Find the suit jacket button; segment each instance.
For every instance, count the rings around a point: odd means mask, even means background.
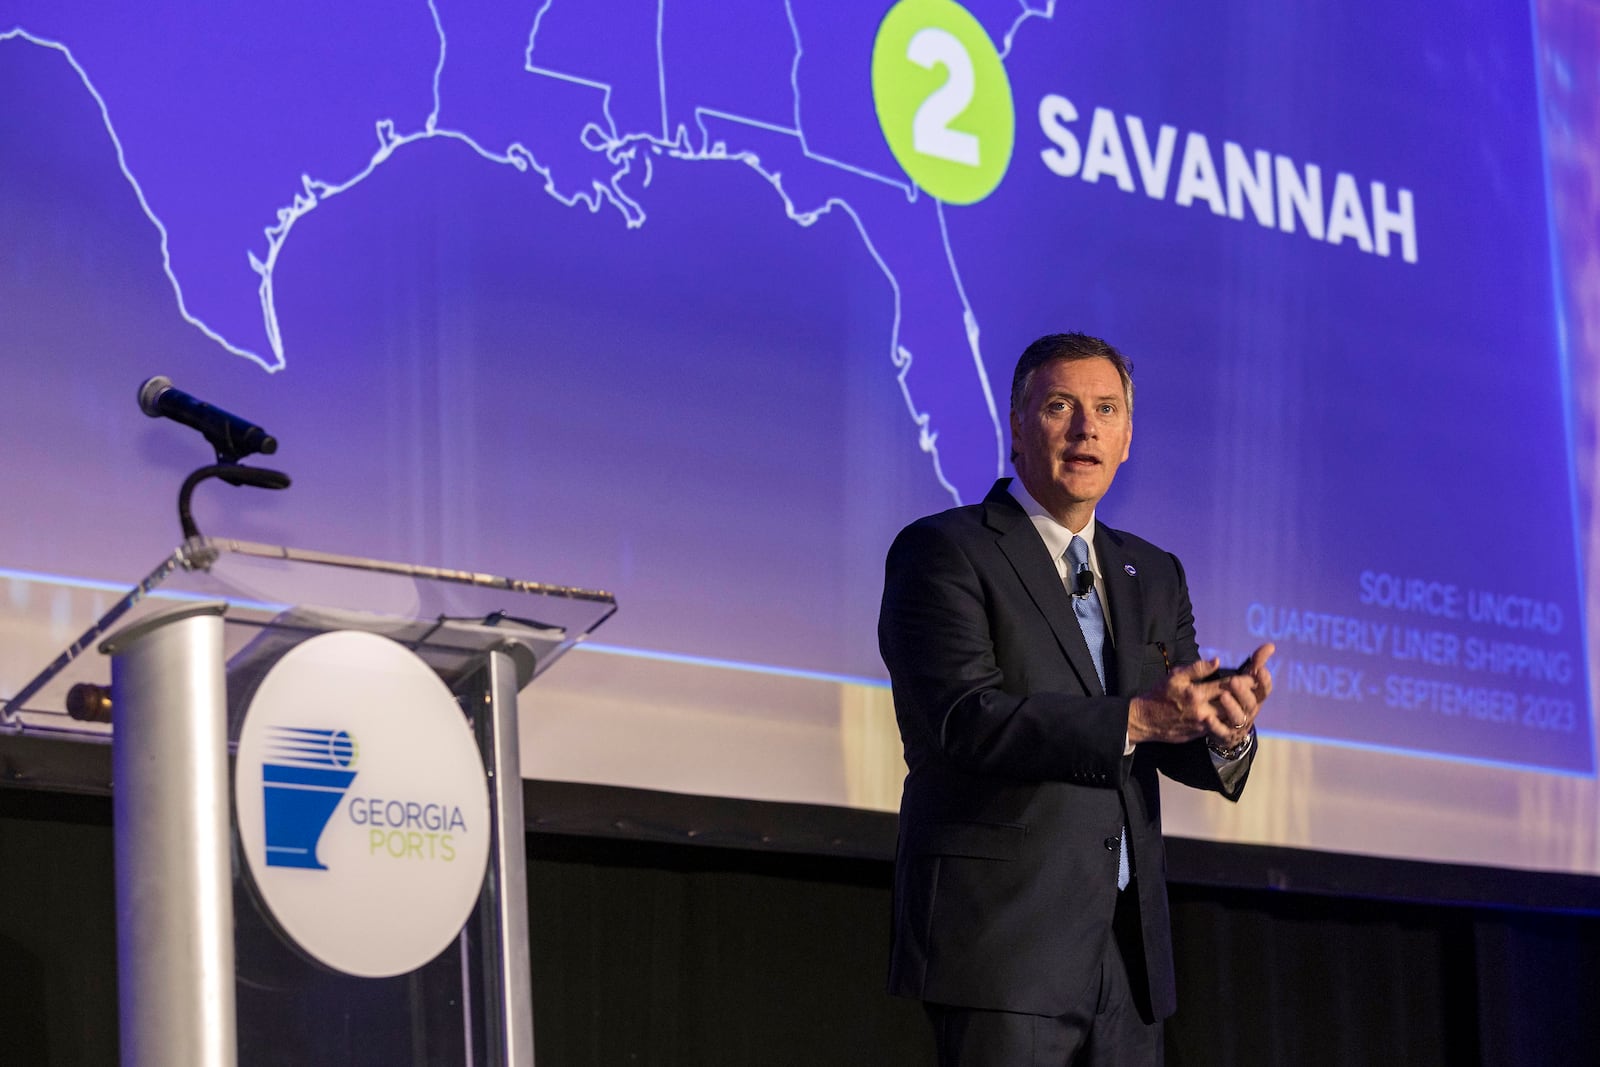
[[[1117,851],[1119,846],[1120,841],[1119,837],[1113,836],[1104,838],[1103,843],[1104,847],[1109,851]]]

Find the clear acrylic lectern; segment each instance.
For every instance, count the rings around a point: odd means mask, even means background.
[[[534,1064],[524,834],[516,720],[517,692],[616,611],[608,593],[418,566],[402,565],[218,539],[194,538],[175,551],[3,708],[8,727],[42,733],[106,733],[84,719],[107,718],[111,722],[121,1051],[124,1064],[429,1064]],[[274,914],[244,859],[230,776],[244,713],[277,664],[314,637],[351,632],[379,635],[417,657],[447,687],[477,746],[487,780],[489,849],[485,876],[468,918],[437,957],[405,973],[369,978],[339,970],[303,949]],[[348,784],[355,743],[341,737],[329,755],[274,764],[265,802],[277,805],[280,826],[299,827],[307,802],[325,812],[346,801],[331,779]],[[400,856],[441,819],[435,808],[395,797],[365,798],[356,814],[400,835]],[[430,783],[419,779],[411,791],[426,799]],[[321,867],[314,853],[291,866]]]

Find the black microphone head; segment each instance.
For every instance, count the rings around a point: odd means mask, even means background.
[[[141,410],[148,416],[154,418],[163,417],[158,405],[161,395],[174,386],[171,380],[163,375],[158,375],[150,378],[141,385],[138,392],[138,400]]]
[[[1082,597],[1089,594],[1094,589],[1094,573],[1088,566],[1085,566],[1074,574],[1074,595]]]

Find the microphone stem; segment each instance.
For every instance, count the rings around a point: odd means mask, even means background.
[[[288,476],[276,471],[227,463],[219,463],[197,469],[186,478],[179,492],[178,506],[181,529],[185,540],[198,538],[200,533],[192,515],[191,501],[194,490],[201,482],[213,477],[219,477],[233,485],[251,485],[259,488],[274,489],[288,488],[290,481]]]
[[[178,507],[181,529],[185,540],[194,539],[200,536],[198,528],[192,516],[191,501],[194,490],[202,481],[220,474],[224,466],[219,464],[203,467],[191,473],[185,480],[181,487],[178,499]]]

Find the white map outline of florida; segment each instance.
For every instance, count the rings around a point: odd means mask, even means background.
[[[655,39],[662,125],[658,132],[619,131],[609,109],[613,86],[537,65],[534,56],[540,25],[557,0],[543,0],[533,16],[525,54],[526,73],[589,86],[601,94],[601,121],[587,123],[580,136],[584,147],[616,166],[608,182],[593,181],[590,189],[564,195],[556,186],[556,174],[519,140],[496,152],[464,130],[441,126],[442,80],[448,60],[449,36],[435,0],[425,0],[439,42],[432,78],[432,107],[421,128],[402,134],[391,117],[374,121],[377,146],[362,168],[342,180],[318,179],[305,172],[289,201],[270,210],[274,221],[263,228],[265,254],[244,250],[258,280],[263,329],[272,353],[269,359],[223,335],[190,308],[170,255],[168,227],[152,206],[127,159],[108,102],[66,41],[49,39],[19,26],[0,32],[0,42],[18,40],[57,52],[72,68],[96,104],[122,174],[160,240],[162,268],[173,291],[180,316],[226,352],[252,361],[270,373],[286,368],[287,359],[274,293],[275,268],[296,222],[333,198],[355,189],[406,146],[441,138],[462,144],[485,161],[542,177],[544,193],[569,208],[581,204],[594,214],[609,202],[632,230],[647,222],[646,209],[622,189],[621,182],[642,164],[644,188],[650,186],[654,155],[689,162],[738,162],[758,174],[780,198],[787,218],[807,228],[836,208],[849,218],[865,248],[892,289],[894,304],[889,353],[906,409],[917,431],[919,448],[930,457],[936,480],[957,504],[963,502],[963,491],[947,476],[939,451],[939,430],[932,412],[920,408],[914,396],[916,355],[902,342],[903,286],[874,240],[859,212],[845,197],[831,195],[815,207],[801,208],[786,188],[782,171],[766,166],[753,150],[731,150],[711,133],[711,124],[742,126],[795,140],[805,160],[856,179],[900,189],[909,205],[923,195],[906,177],[878,174],[814,152],[806,142],[799,71],[806,51],[791,1],[783,0],[794,48],[789,81],[794,103],[792,128],[708,107],[694,107],[698,145],[685,124],[669,130],[668,73],[663,44],[667,0],[657,1]],[[966,344],[994,436],[995,474],[1003,469],[1004,430],[981,354],[979,322],[963,287],[942,204],[933,202],[945,262],[960,304]],[[1018,0],[1018,13],[1001,43],[1001,58],[1008,56],[1017,31],[1029,17],[1053,18],[1055,0],[1044,0],[1040,7]]]

